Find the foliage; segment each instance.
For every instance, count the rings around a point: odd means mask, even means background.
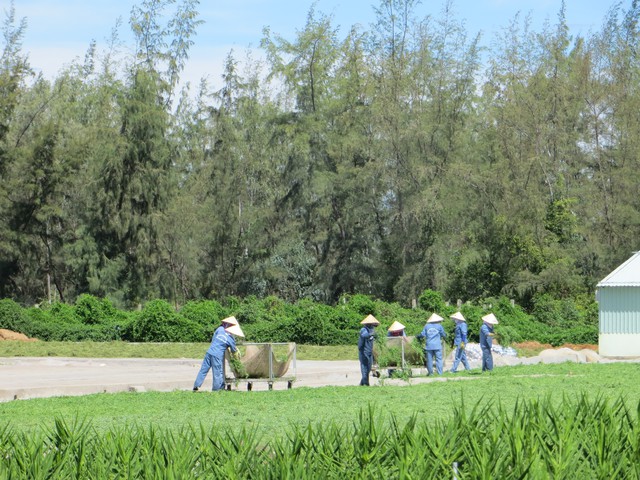
[[[401,420],[395,413],[383,414],[372,405],[361,407],[352,421],[316,420],[306,425],[288,424],[280,436],[261,437],[252,429],[227,430],[216,424],[212,429],[201,425],[170,430],[153,425],[125,425],[98,434],[89,420],[54,418],[54,425],[25,436],[6,426],[0,430],[0,469],[18,478],[37,478],[52,470],[65,477],[94,478],[132,475],[139,477],[244,477],[275,478],[287,473],[299,478],[399,478],[407,476],[425,478],[445,478],[449,476],[499,478],[592,477],[635,478],[638,473],[637,456],[640,452],[638,419],[634,407],[628,405],[622,396],[614,400],[584,394],[576,397],[565,396],[559,403],[548,397],[540,399],[521,399],[509,408],[501,402],[490,404],[479,402],[467,405],[464,398],[451,407],[451,415],[437,422],[415,414]]]
[[[144,1],[130,10],[130,36],[116,30],[105,48],[92,41],[84,58],[74,61],[53,78],[36,77],[21,47],[29,22],[17,18],[12,4],[2,25],[0,77],[0,296],[27,305],[61,302],[71,305],[84,295],[107,299],[118,309],[134,309],[160,297],[177,306],[213,297],[259,334],[278,330],[259,323],[292,321],[299,313],[258,302],[271,295],[292,306],[302,299],[332,305],[344,302],[351,313],[333,317],[340,342],[346,341],[353,317],[371,313],[385,320],[406,320],[413,331],[423,322],[419,315],[387,305],[412,305],[416,298],[422,311],[450,313],[446,303],[471,302],[478,305],[486,298],[510,297],[552,330],[567,322],[594,325],[594,302],[578,300],[591,296],[596,283],[637,249],[640,215],[635,172],[640,168],[640,79],[636,68],[638,3],[614,4],[595,32],[573,36],[562,4],[555,21],[535,31],[525,18],[515,17],[489,45],[447,6],[439,16],[423,16],[415,0],[382,1],[374,7],[375,23],[340,31],[332,17],[313,8],[292,39],[266,29],[260,47],[266,61],[226,57],[218,86],[207,81],[177,89],[199,26],[197,1]],[[76,310],[84,325],[105,325],[109,307],[83,297]],[[133,38],[133,58],[119,58],[120,38]],[[206,312],[184,311],[204,327]],[[123,319],[123,337],[134,337],[130,324]],[[63,323],[75,325],[70,313]]]
[[[190,321],[194,322],[200,325],[208,336],[212,335],[222,319],[227,317],[227,310],[218,302],[214,300],[202,300],[200,301],[191,301],[186,303],[179,311],[179,315]]]
[[[235,378],[248,378],[248,374],[246,370],[245,366],[242,362],[241,359],[233,355],[230,355],[229,360],[230,366],[234,374]]]
[[[307,301],[298,302],[298,313],[294,321],[291,325],[291,331],[290,335],[291,341],[298,343],[320,345],[331,343],[331,335],[336,329],[331,320],[331,315],[332,311],[331,307]]]
[[[61,302],[25,309],[7,298],[0,303],[0,328],[8,328],[42,340],[107,341],[119,339],[136,342],[207,342],[221,319],[232,314],[237,317],[249,342],[293,342],[311,345],[356,345],[363,311],[376,311],[381,324],[377,332],[382,338],[390,324],[397,320],[404,324],[407,335],[414,336],[422,330],[428,317],[433,310],[408,309],[364,296],[353,296],[360,301],[355,309],[348,303],[341,302],[333,307],[309,299],[290,304],[273,296],[262,299],[250,297],[232,302],[234,311],[214,300],[189,302],[178,311],[165,300],[157,300],[147,303],[141,311],[124,311],[115,308],[109,300],[83,295],[72,306]],[[479,304],[465,303],[460,308],[468,323],[468,342],[478,342],[482,316],[490,312],[494,312],[501,322],[496,328],[497,340],[504,345],[526,341],[535,341],[557,345],[565,343],[598,343],[597,304],[589,297],[579,297],[575,300],[554,298],[544,295],[536,298],[534,314],[529,314],[505,297],[483,299]],[[425,305],[442,305],[439,312],[445,319],[446,344],[453,344],[455,324],[447,319],[457,308],[444,305],[438,292],[430,291],[422,297]]]
[[[339,303],[346,305],[346,306],[364,319],[366,316],[370,315],[376,316],[377,314],[375,300],[369,296],[360,294],[355,295],[346,295],[341,298]]]
[[[429,312],[442,312],[445,308],[445,302],[441,293],[430,289],[426,289],[420,296],[418,300],[420,308]]]
[[[84,325],[107,324],[113,323],[118,317],[118,312],[111,302],[107,299],[100,299],[88,294],[83,294],[78,297],[74,304],[74,314]]]
[[[132,341],[153,342],[184,342],[203,341],[205,338],[202,327],[193,321],[179,316],[178,314],[169,303],[163,300],[156,300],[148,303],[137,317],[132,326]]]
[[[6,329],[23,333],[29,332],[29,320],[27,314],[21,306],[12,300],[8,299],[2,299],[0,302],[0,328]]]
[[[402,346],[390,345],[386,342],[386,337],[377,336],[374,347],[374,356],[380,368],[395,367],[402,369]],[[404,343],[404,355],[405,365],[412,366],[425,366],[424,344],[413,337],[410,342]]]

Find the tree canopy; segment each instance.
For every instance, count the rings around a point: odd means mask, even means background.
[[[369,30],[353,26],[343,38],[330,15],[310,9],[305,25],[290,40],[266,29],[260,47],[266,61],[238,60],[230,51],[218,88],[205,82],[179,88],[179,78],[198,32],[198,2],[145,0],[131,10],[130,24],[137,45],[124,60],[92,43],[84,59],[69,66],[51,81],[34,74],[20,45],[27,23],[16,18],[12,4],[4,20],[0,82],[0,295],[27,304],[53,298],[72,301],[85,293],[109,298],[119,306],[132,306],[157,297],[180,305],[194,299],[250,295],[335,303],[342,295],[359,293],[408,305],[427,288],[441,291],[452,301],[507,295],[530,309],[543,294],[562,299],[591,293],[597,281],[637,249],[640,232],[640,63],[639,2],[633,0],[627,10],[614,2],[599,31],[573,37],[562,6],[555,21],[534,32],[528,19],[517,16],[488,47],[453,14],[453,2],[447,1],[438,17],[417,17],[414,0],[381,0],[375,10],[377,21]]]

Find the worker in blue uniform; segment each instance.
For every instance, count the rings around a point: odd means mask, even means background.
[[[204,381],[209,370],[212,369],[213,380],[212,391],[224,390],[224,361],[226,349],[230,349],[233,354],[238,353],[234,336],[245,337],[235,317],[229,317],[222,320],[220,325],[214,332],[209,348],[205,354],[201,367],[193,386],[193,391],[198,391]]]
[[[492,348],[492,339],[494,335],[494,326],[499,323],[497,319],[493,313],[490,313],[482,317],[483,323],[480,329],[480,344],[482,352],[482,371],[492,371],[493,367]]]
[[[454,334],[454,343],[455,349],[454,361],[451,369],[451,373],[455,373],[460,362],[461,362],[466,370],[470,370],[470,368],[465,349],[466,348],[468,328],[466,321],[462,313],[458,311],[449,317],[456,322]]]
[[[442,375],[443,371],[442,339],[446,338],[446,333],[441,324],[444,318],[433,312],[420,334],[415,337],[419,339],[425,338],[425,347],[426,367],[429,375],[433,375],[433,362],[434,356],[436,361],[436,370],[439,375]]]
[[[369,386],[369,375],[373,366],[373,348],[375,337],[375,327],[381,323],[372,315],[368,315],[365,319],[360,322],[363,326],[360,331],[358,343],[358,348],[361,373],[361,377],[360,386]]]

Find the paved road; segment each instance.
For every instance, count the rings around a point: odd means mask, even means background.
[[[159,391],[190,390],[200,367],[201,359],[117,359],[48,357],[44,358],[20,357],[0,358],[0,402],[22,399],[57,396],[67,396],[128,391]],[[360,378],[359,361],[298,361],[287,372],[286,377],[294,376],[293,388],[308,387],[358,385]],[[269,389],[268,382],[256,380],[252,385],[252,391]],[[410,383],[417,383],[446,380],[437,377],[412,379]],[[275,390],[288,388],[288,381],[275,381],[271,387]],[[385,379],[386,384],[409,385],[405,381],[398,379]],[[247,384],[243,380],[231,388],[246,391]],[[210,372],[201,390],[210,389],[212,378]],[[416,369],[415,374],[425,375],[424,369]],[[371,378],[372,385],[379,381]]]
[[[111,359],[89,358],[63,358],[55,357],[43,358],[13,357],[0,359],[0,401],[56,396],[128,391],[157,391],[190,390],[200,367],[201,359]],[[295,377],[294,388],[330,385],[357,385],[359,381],[359,365],[357,361],[302,361],[298,360],[294,369],[293,364],[286,375]],[[268,389],[268,382],[254,381],[252,390]],[[289,386],[286,381],[275,381],[272,389],[285,389]],[[203,384],[203,390],[211,388],[211,372]],[[246,389],[246,382],[240,382],[234,389]]]
[[[191,390],[202,359],[127,359],[73,358],[49,357],[43,358],[21,357],[0,358],[0,402],[13,400],[43,397],[80,395],[129,391],[158,391]],[[361,379],[358,360],[346,361],[298,361],[290,367],[286,377],[295,377],[293,388],[308,387],[357,385]],[[570,355],[557,356],[551,351],[552,356],[524,358],[494,356],[494,366],[541,362],[550,363],[579,360]],[[469,380],[480,377],[464,375],[440,377],[425,377],[426,369],[414,369],[414,376],[409,383],[400,379],[384,379],[385,384],[403,386],[412,384],[438,381]],[[255,380],[252,385],[252,390],[268,390],[268,382]],[[275,381],[271,387],[275,390],[288,388],[288,381]],[[243,381],[231,387],[238,390],[247,391],[247,384]],[[212,378],[210,372],[201,390],[210,389]],[[470,359],[471,366],[477,373],[481,363],[476,359]],[[621,360],[599,360],[600,362],[617,361],[640,362],[640,358]],[[450,366],[451,358],[446,358],[444,366],[446,371]],[[380,382],[371,377],[372,385]]]

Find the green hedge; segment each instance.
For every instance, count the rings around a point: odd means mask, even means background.
[[[448,305],[441,293],[427,289],[419,298],[418,308],[412,309],[359,294],[343,296],[335,307],[304,299],[292,305],[274,296],[264,298],[250,297],[245,298],[229,297],[220,301],[212,300],[191,301],[178,309],[162,299],[150,301],[139,311],[122,311],[115,308],[109,300],[86,295],[80,296],[73,305],[61,303],[25,308],[9,299],[0,300],[0,327],[20,332],[31,337],[46,340],[83,340],[106,341],[117,339],[139,342],[208,342],[221,319],[233,315],[237,317],[249,342],[296,342],[302,344],[329,345],[356,345],[361,319],[370,313],[380,320],[379,334],[384,335],[388,326],[396,320],[404,324],[408,335],[415,335],[421,331],[428,317],[434,310],[446,319],[458,309],[455,305]],[[545,295],[535,299],[532,312],[528,313],[505,297],[488,298],[474,304],[465,303],[460,308],[469,325],[469,341],[477,343],[483,314],[493,311],[501,322],[496,328],[498,340],[503,344],[530,341],[559,345],[565,343],[598,343],[597,303],[589,297],[570,299],[555,299]],[[445,319],[443,323],[449,345],[453,340],[454,322]]]

